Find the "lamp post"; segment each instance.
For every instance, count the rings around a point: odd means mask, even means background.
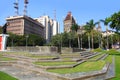
[[[24,36],[26,37],[26,52],[27,50],[27,41],[29,36],[28,35]]]

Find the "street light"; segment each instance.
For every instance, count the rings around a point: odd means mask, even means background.
[[[27,41],[29,36],[28,35],[24,36],[26,37],[26,52],[27,50]]]

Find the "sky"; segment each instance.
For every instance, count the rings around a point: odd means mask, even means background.
[[[60,32],[63,32],[63,21],[69,11],[71,11],[73,16],[78,24],[80,25],[84,25],[84,24],[92,19],[96,22],[100,20],[101,19],[105,19],[105,18],[110,16],[114,13],[119,11],[120,9],[120,0],[28,0],[29,2],[27,10],[27,15],[33,18],[36,18],[41,16],[46,15],[50,16],[50,18],[54,19],[54,14],[56,9],[56,19],[60,24]],[[17,0],[0,0],[0,23],[1,27],[6,21],[5,19],[10,16],[14,16],[15,14],[14,4],[13,3]],[[19,0],[19,14],[22,15],[23,15],[24,4],[24,0]],[[102,22],[101,24],[103,32],[105,29],[105,28]]]

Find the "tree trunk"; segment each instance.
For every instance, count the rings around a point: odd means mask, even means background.
[[[69,48],[71,48],[71,38],[69,41]]]
[[[107,51],[109,49],[109,45],[108,38],[108,26],[106,24],[106,33],[107,41],[106,39],[107,43]]]
[[[99,46],[100,49],[101,47],[101,43],[100,45],[101,39],[101,38],[99,34],[98,34]]]
[[[120,48],[120,36],[119,38],[119,50]]]
[[[80,50],[80,43],[79,34],[78,37],[78,47]]]
[[[94,45],[93,38],[93,31],[92,33],[92,49],[94,49]]]
[[[89,51],[90,49],[90,36],[88,34],[88,41]]]
[[[81,35],[81,50],[82,48],[82,33]]]

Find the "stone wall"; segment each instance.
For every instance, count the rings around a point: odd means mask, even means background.
[[[83,50],[76,48],[72,48],[62,47],[61,52],[64,53],[70,53],[83,51]]]
[[[32,47],[28,46],[29,47],[21,46],[18,46],[14,47],[7,47],[7,50],[10,51],[21,51],[34,52],[47,53],[61,53],[59,52],[63,53],[67,53],[80,52],[81,50],[77,48],[72,48],[62,47],[62,50],[60,47],[58,50],[58,47],[52,46],[36,46]]]
[[[61,52],[62,53],[72,53],[73,51],[73,49],[72,48],[62,47]]]
[[[15,47],[7,47],[7,50],[10,51],[24,51],[31,52],[35,53],[33,52],[42,53],[58,53],[58,48],[53,46],[52,47],[50,46],[41,46],[29,47],[21,46],[17,46]]]

